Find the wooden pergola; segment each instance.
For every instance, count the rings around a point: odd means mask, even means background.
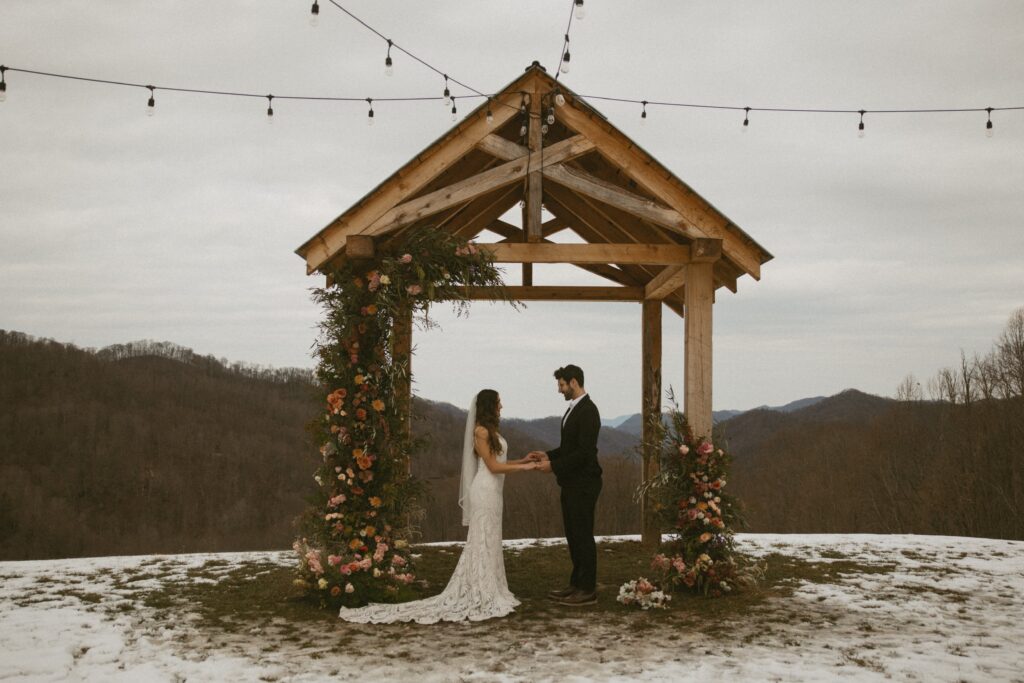
[[[643,443],[648,444],[661,413],[662,305],[685,319],[683,408],[696,435],[710,435],[712,426],[712,313],[716,290],[722,287],[734,292],[743,274],[760,280],[760,267],[773,257],[746,233],[609,122],[601,114],[536,63],[297,249],[309,272],[326,274],[343,259],[372,257],[376,243],[393,240],[425,226],[443,229],[468,240],[486,230],[505,238],[498,243],[481,245],[493,252],[496,262],[522,264],[522,282],[504,287],[514,299],[554,301],[634,301],[642,304],[642,387]],[[609,286],[548,286],[533,283],[534,263],[568,263],[609,280]],[[655,545],[659,536],[650,509],[643,503],[643,540]],[[405,350],[411,349],[411,321],[405,320],[394,333]],[[583,244],[556,243],[549,238],[566,229],[577,234]],[[500,219],[522,201],[521,227]],[[496,292],[476,287],[466,292],[474,300],[500,298]],[[649,449],[644,460],[644,478],[653,474],[656,460]],[[543,220],[542,208],[554,218]]]

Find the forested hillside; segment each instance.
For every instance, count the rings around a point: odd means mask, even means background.
[[[304,427],[319,414],[323,397],[306,369],[273,370],[202,357],[173,344],[141,342],[94,351],[0,330],[0,560],[120,554],[278,549],[290,546],[293,520],[304,508],[318,454]],[[768,532],[893,532],[1024,538],[1024,309],[1015,313],[990,353],[941,371],[923,386],[909,375],[898,388],[896,401],[851,390],[788,411],[755,409],[718,424],[718,438],[735,456],[730,486],[745,504],[750,530]],[[414,401],[413,434],[425,439],[413,462],[413,474],[428,482],[430,494],[419,526],[423,540],[460,540],[464,534],[456,498],[465,415],[461,407],[418,399]],[[631,498],[641,476],[634,434],[604,426],[599,444],[605,475],[597,516],[598,534],[636,533],[639,528],[638,508]],[[557,536],[562,533],[557,488],[552,478],[535,472],[506,476],[505,537]],[[505,420],[502,427],[513,457],[557,444],[559,419]]]

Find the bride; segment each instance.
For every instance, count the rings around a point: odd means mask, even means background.
[[[444,591],[438,595],[420,600],[396,604],[374,603],[361,608],[341,608],[339,617],[347,621],[363,623],[384,623],[410,621],[426,624],[442,621],[482,620],[507,615],[520,603],[508,589],[502,551],[503,474],[537,469],[537,463],[522,459],[507,462],[507,443],[498,430],[502,404],[497,391],[484,388],[475,397],[468,411],[464,441],[459,503],[463,510],[462,521],[469,529],[461,557]]]

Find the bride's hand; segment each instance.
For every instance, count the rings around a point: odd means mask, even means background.
[[[534,470],[538,469],[538,463],[533,461],[530,461],[522,463],[522,470],[525,471]]]

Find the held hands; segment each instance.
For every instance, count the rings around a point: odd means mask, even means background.
[[[539,462],[548,460],[548,455],[543,451],[533,451],[526,455],[524,460]]]
[[[542,451],[532,451],[523,458],[524,466],[524,470],[535,470],[543,472],[551,472],[551,468],[549,459],[546,453]]]

